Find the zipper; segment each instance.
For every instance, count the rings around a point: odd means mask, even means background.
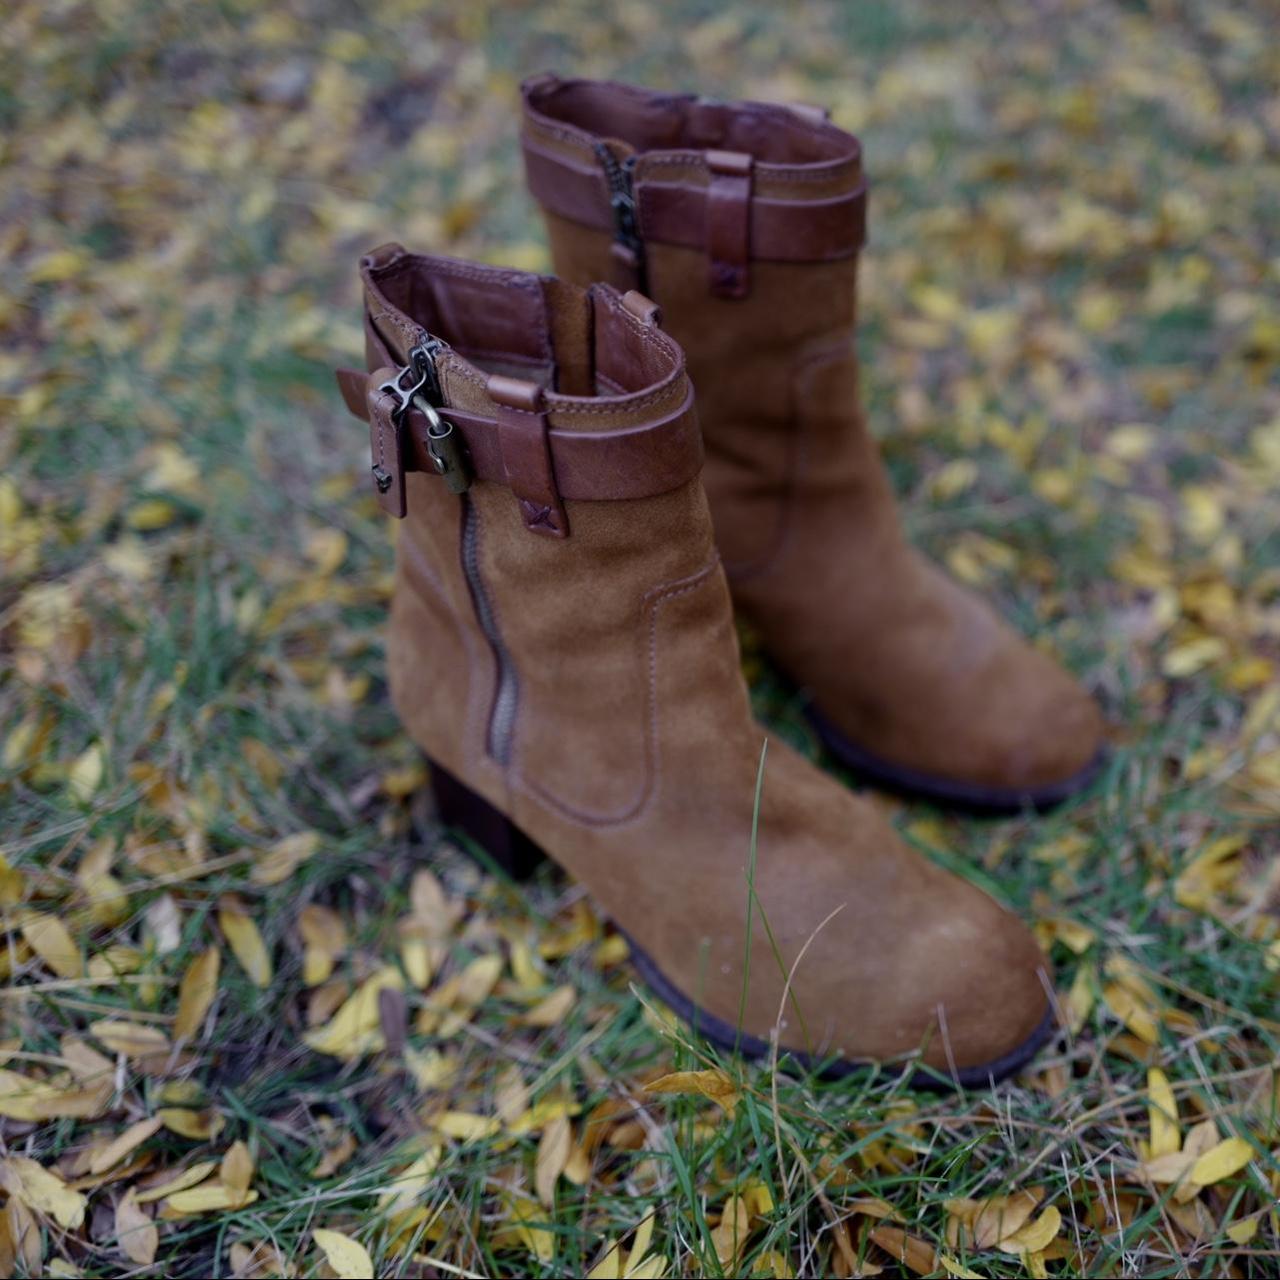
[[[444,399],[435,361],[440,353],[448,349],[447,344],[422,330],[422,339],[408,353],[408,363],[391,386],[401,398],[401,414],[414,400],[428,419],[427,447],[437,471],[442,475],[449,490],[458,495],[461,507],[460,560],[477,622],[492,652],[496,671],[495,690],[486,732],[486,752],[502,766],[510,762],[518,700],[518,679],[516,669],[499,629],[494,608],[480,571],[479,560],[480,549],[479,518],[469,492],[471,481],[470,469],[460,434],[436,410]],[[411,390],[406,391],[402,384],[410,375],[415,381]]]
[[[518,680],[515,667],[497,624],[496,614],[481,575],[479,564],[479,518],[469,495],[462,495],[461,558],[463,572],[471,595],[475,617],[490,647],[495,663],[495,690],[486,732],[486,751],[496,763],[506,766],[510,761],[518,701]]]
[[[644,243],[639,233],[637,211],[634,190],[634,173],[637,157],[634,153],[620,163],[608,145],[598,141],[595,145],[596,153],[601,162],[609,189],[615,229],[615,243],[625,251],[625,257],[634,268],[638,291],[645,292],[646,282]]]

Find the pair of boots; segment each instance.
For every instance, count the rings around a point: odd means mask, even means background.
[[[773,663],[810,696],[809,716],[831,753],[867,777],[982,809],[1045,806],[1081,787],[1098,765],[1102,725],[1094,704],[1073,681],[906,545],[883,469],[859,408],[854,340],[856,271],[867,197],[858,141],[813,110],[656,94],[615,84],[543,76],[525,83],[523,146],[529,184],[547,219],[558,279],[381,247],[362,260],[368,373],[339,372],[347,406],[369,422],[377,496],[401,525],[388,649],[392,698],[408,730],[429,756],[440,810],[515,872],[544,850],[587,887],[630,941],[635,965],[660,996],[714,1042],[755,1054],[771,1048],[828,1071],[909,1055],[958,1084],[985,1083],[1023,1065],[1051,1031],[1050,983],[1031,931],[987,895],[909,849],[875,808],[781,743],[770,743],[754,828],[762,744],[741,671],[732,608],[749,618]]]

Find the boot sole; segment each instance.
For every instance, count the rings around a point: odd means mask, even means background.
[[[878,787],[906,796],[920,798],[980,816],[1012,816],[1030,811],[1040,813],[1053,809],[1095,782],[1108,760],[1107,749],[1101,748],[1084,768],[1065,779],[1037,787],[1007,788],[953,780],[886,761],[849,740],[819,711],[811,705],[805,708],[805,714],[826,750],[844,766]]]
[[[465,851],[488,870],[498,869],[515,881],[529,878],[548,855],[507,817],[438,764],[429,760],[432,786],[441,823],[469,837]],[[754,1060],[770,1057],[774,1046],[703,1010],[672,983],[624,930],[618,929],[627,940],[634,969],[656,995],[699,1034],[719,1048]],[[1051,1005],[1037,1029],[1021,1044],[988,1064],[960,1068],[950,1075],[934,1069],[919,1069],[908,1079],[912,1088],[940,1091],[985,1087],[1020,1071],[1054,1034],[1054,1019]],[[873,1070],[879,1065],[872,1061],[823,1058],[788,1049],[779,1051],[779,1065],[792,1065],[801,1073],[836,1079]]]

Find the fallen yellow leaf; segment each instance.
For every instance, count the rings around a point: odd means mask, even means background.
[[[363,1245],[343,1233],[317,1227],[313,1232],[313,1238],[324,1253],[329,1265],[341,1280],[373,1280],[373,1264],[370,1256]]]
[[[174,1037],[181,1040],[196,1034],[213,1002],[217,989],[221,957],[220,950],[215,946],[207,949],[193,960],[184,975],[179,988],[179,1002],[173,1026]]]
[[[242,1208],[258,1200],[258,1192],[253,1190],[239,1192],[214,1179],[200,1185],[170,1194],[165,1198],[162,1207],[165,1216],[183,1215]]]
[[[1039,1252],[1046,1248],[1057,1235],[1061,1225],[1061,1216],[1057,1207],[1049,1206],[1036,1220],[1027,1223],[1017,1231],[1002,1238],[997,1246],[1003,1251],[1015,1254],[1034,1253]]]
[[[224,1156],[219,1167],[219,1179],[231,1192],[243,1196],[248,1189],[254,1173],[254,1161],[245,1143],[241,1139],[233,1143]]]
[[[270,984],[273,970],[269,952],[256,925],[249,915],[243,901],[234,895],[226,894],[219,900],[219,924],[237,960],[255,985],[264,988]]]
[[[253,882],[264,885],[278,884],[289,878],[299,865],[313,856],[319,847],[320,837],[316,831],[305,831],[287,836],[273,844],[269,850],[258,859],[249,876]]]
[[[162,1121],[157,1115],[138,1122],[128,1128],[106,1147],[96,1153],[90,1164],[89,1171],[95,1175],[104,1173],[156,1133],[162,1126]]]
[[[136,1189],[130,1188],[117,1203],[115,1213],[115,1226],[117,1241],[122,1253],[135,1264],[145,1267],[153,1264],[158,1247],[159,1232],[149,1216],[140,1206]]]
[[[549,1208],[553,1206],[555,1185],[563,1172],[568,1161],[572,1144],[572,1135],[569,1120],[565,1115],[552,1118],[543,1132],[537,1151],[535,1166],[535,1190],[539,1200]]]
[[[63,1179],[30,1158],[14,1155],[0,1160],[0,1185],[32,1211],[49,1216],[65,1229],[76,1230],[83,1225],[87,1202],[85,1196],[67,1186]]]
[[[169,1052],[171,1047],[168,1037],[157,1028],[141,1024],[114,1020],[103,1020],[90,1025],[90,1032],[112,1052],[133,1058],[148,1057]]]
[[[437,1130],[447,1136],[464,1141],[478,1141],[493,1136],[501,1129],[500,1121],[495,1117],[488,1117],[472,1113],[448,1110],[440,1113],[432,1119],[432,1123]]]
[[[740,1197],[731,1194],[726,1201],[719,1222],[710,1233],[717,1257],[723,1266],[729,1268],[731,1274],[737,1274],[735,1268],[751,1234],[751,1220],[748,1208]]]
[[[101,784],[104,772],[104,764],[101,744],[95,743],[85,750],[72,765],[68,773],[68,788],[73,798],[80,803],[87,804]]]
[[[146,1203],[160,1199],[203,1182],[217,1166],[216,1161],[200,1161],[183,1170],[168,1173],[144,1188],[137,1189],[137,1199],[139,1203]]]
[[[379,996],[383,990],[403,991],[405,982],[397,969],[387,966],[370,976],[342,1005],[327,1024],[306,1033],[303,1038],[305,1043],[316,1052],[348,1060],[385,1048],[385,1034],[381,1024]]]
[[[646,1085],[645,1092],[682,1094],[695,1093],[707,1097],[722,1107],[728,1115],[732,1116],[740,1095],[732,1079],[721,1069],[713,1068],[705,1070],[669,1073]]]
[[[1181,1140],[1176,1101],[1166,1075],[1161,1069],[1152,1067],[1148,1072],[1150,1144],[1150,1156],[1156,1157],[1180,1150]]]
[[[1231,1137],[1220,1142],[1200,1156],[1191,1168],[1190,1180],[1200,1186],[1209,1186],[1233,1176],[1252,1161],[1256,1154],[1252,1145],[1239,1137]]]
[[[31,912],[24,917],[21,927],[23,936],[36,954],[57,976],[65,978],[77,978],[83,975],[83,962],[79,947],[75,943],[65,926],[56,916]]]
[[[212,1139],[224,1127],[222,1117],[213,1111],[198,1111],[186,1108],[161,1108],[156,1112],[165,1127],[182,1136],[198,1141]]]
[[[521,1020],[525,1025],[548,1028],[559,1024],[572,1008],[576,999],[576,991],[572,985],[562,985],[525,1013]]]

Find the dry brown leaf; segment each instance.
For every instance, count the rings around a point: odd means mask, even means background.
[[[869,1237],[876,1245],[917,1275],[926,1276],[935,1274],[938,1268],[937,1256],[933,1247],[925,1241],[895,1227],[876,1225],[869,1230]]]
[[[146,1267],[153,1263],[158,1249],[159,1231],[148,1215],[140,1206],[135,1189],[130,1187],[116,1204],[115,1217],[115,1226],[117,1241],[122,1253],[135,1264]]]
[[[180,1040],[196,1035],[216,995],[221,961],[221,950],[215,946],[204,951],[191,962],[180,984],[179,991],[179,1002],[173,1026],[173,1037]]]

